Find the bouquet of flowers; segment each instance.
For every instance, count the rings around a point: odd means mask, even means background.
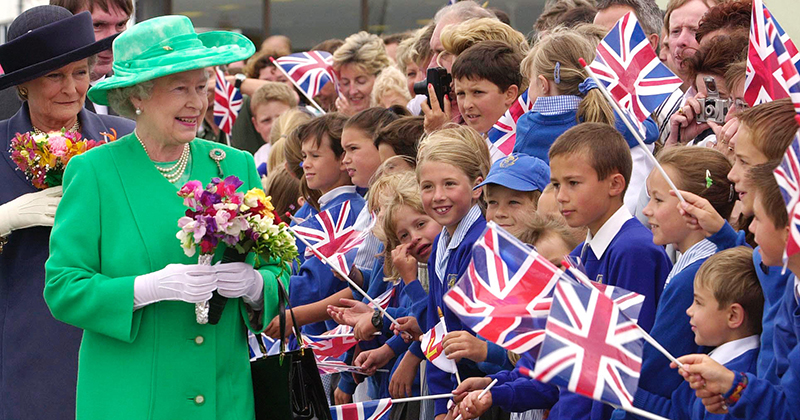
[[[71,158],[83,153],[99,144],[93,140],[82,139],[80,133],[63,129],[59,132],[52,132],[47,134],[30,132],[22,134],[18,133],[11,141],[10,151],[12,159],[33,185],[39,190],[61,185],[65,167]]]
[[[176,236],[180,241],[185,254],[191,258],[200,247],[199,264],[210,264],[217,247],[221,242],[228,247],[223,257],[223,262],[243,261],[249,252],[255,252],[257,256],[256,267],[263,261],[273,259],[288,262],[297,258],[298,252],[294,240],[285,223],[277,223],[270,197],[266,196],[262,190],[255,188],[243,193],[235,191],[244,183],[235,176],[230,176],[224,179],[215,178],[205,187],[198,181],[188,181],[178,193],[188,208],[184,216],[178,220],[179,231]],[[210,303],[198,304],[196,311],[199,323],[209,322],[215,324],[218,320],[227,299],[215,293]]]

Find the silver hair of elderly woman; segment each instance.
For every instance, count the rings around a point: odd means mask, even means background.
[[[153,89],[155,85],[155,79],[140,82],[136,85],[109,90],[107,95],[109,106],[122,116],[131,119],[136,119],[135,108],[129,98],[136,97],[143,100],[147,100],[151,97]],[[209,72],[205,69],[205,78],[209,78]]]

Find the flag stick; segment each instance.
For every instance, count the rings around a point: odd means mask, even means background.
[[[346,333],[342,334],[334,334],[312,335],[304,335],[307,337],[315,339],[341,338],[349,338],[354,337],[354,333]],[[380,332],[375,332],[373,335],[377,336],[383,334]]]
[[[336,265],[331,262],[328,258],[323,255],[301,235],[297,234],[293,227],[287,225],[288,230],[298,239],[305,244],[307,248],[311,250],[321,261],[330,267],[353,287],[357,291],[369,300],[390,322],[398,327],[400,327],[399,323],[390,315],[371,297],[356,283]]]
[[[443,327],[445,337],[448,333],[446,323],[443,317],[443,313],[440,307],[437,307],[439,317]],[[455,373],[457,380],[458,385],[461,385],[461,380],[459,372],[456,363],[456,368]]]
[[[636,323],[634,323],[639,330],[642,334],[644,339],[655,348],[665,356],[672,362],[676,364],[679,368],[683,368],[685,366],[680,362],[672,355],[659,343],[646,331],[640,326]]]
[[[309,102],[323,114],[326,114],[322,107],[313,100],[313,98],[309,97],[306,93],[297,83],[276,61],[274,57],[270,57],[270,60],[273,64],[287,79],[291,81],[291,82]],[[333,81],[329,82],[333,84]]]
[[[499,381],[495,378],[489,385],[480,392],[477,399],[480,400],[487,392],[491,390],[491,388]],[[462,415],[460,413],[456,418],[455,420],[460,420],[462,419]]]
[[[392,403],[395,404],[420,401],[427,400],[439,399],[448,398],[453,398],[452,392],[447,394],[442,394],[422,396],[397,399],[392,399]]]
[[[349,365],[343,365],[338,364],[334,363],[318,362],[320,361],[316,362],[317,366],[345,369],[348,371],[363,374],[363,369],[355,366]],[[391,371],[387,369],[376,369],[376,372],[387,373]]]
[[[635,129],[624,115],[618,103],[610,94],[603,83],[597,77],[583,58],[579,58],[580,63],[594,81],[604,96],[620,117],[630,132],[632,133],[639,144],[646,152],[646,154],[667,182],[671,189],[675,191],[678,198],[681,203],[687,203],[671,179],[664,170],[652,153],[647,147],[638,129]]]

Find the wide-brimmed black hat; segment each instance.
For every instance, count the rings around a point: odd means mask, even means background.
[[[7,35],[8,42],[0,46],[0,90],[40,77],[73,62],[84,59],[110,48],[116,35],[111,36],[96,42],[91,15],[88,11],[74,15],[64,7],[45,5],[29,9],[18,16],[9,27]]]

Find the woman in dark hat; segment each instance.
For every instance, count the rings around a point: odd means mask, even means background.
[[[10,140],[18,133],[34,131],[50,132],[64,129],[78,131],[85,138],[103,142],[102,132],[124,135],[132,131],[134,123],[127,119],[95,114],[82,107],[89,84],[90,65],[95,54],[108,48],[112,39],[95,42],[91,16],[88,11],[74,16],[66,9],[55,6],[42,6],[32,8],[18,16],[9,27],[7,44],[0,45],[0,89],[15,86],[24,103],[12,118],[0,122],[0,177],[4,183],[0,191],[0,337],[0,419],[73,419],[75,414],[75,388],[81,330],[54,320],[46,306],[42,295],[49,239],[55,211],[61,198],[61,186],[38,191],[15,166],[9,152]]]
[[[77,416],[81,419],[254,419],[254,407],[246,333],[248,328],[256,333],[277,314],[277,278],[285,267],[284,280],[288,282],[288,264],[278,260],[254,270],[251,257],[246,262],[198,266],[196,257],[186,257],[177,236],[179,219],[187,210],[177,192],[190,179],[206,184],[215,177],[237,176],[243,183],[240,192],[261,186],[251,154],[194,137],[207,107],[207,68],[245,59],[256,50],[247,38],[231,32],[208,32],[197,35],[186,16],[163,16],[140,22],[114,40],[114,75],[96,84],[88,93],[93,103],[110,104],[120,113],[136,119],[136,132],[72,158],[64,176],[64,193],[54,225],[44,295],[54,317],[84,330],[78,377]],[[210,298],[214,289],[229,299],[217,325],[197,323],[195,305]],[[222,256],[223,245],[214,260]]]

